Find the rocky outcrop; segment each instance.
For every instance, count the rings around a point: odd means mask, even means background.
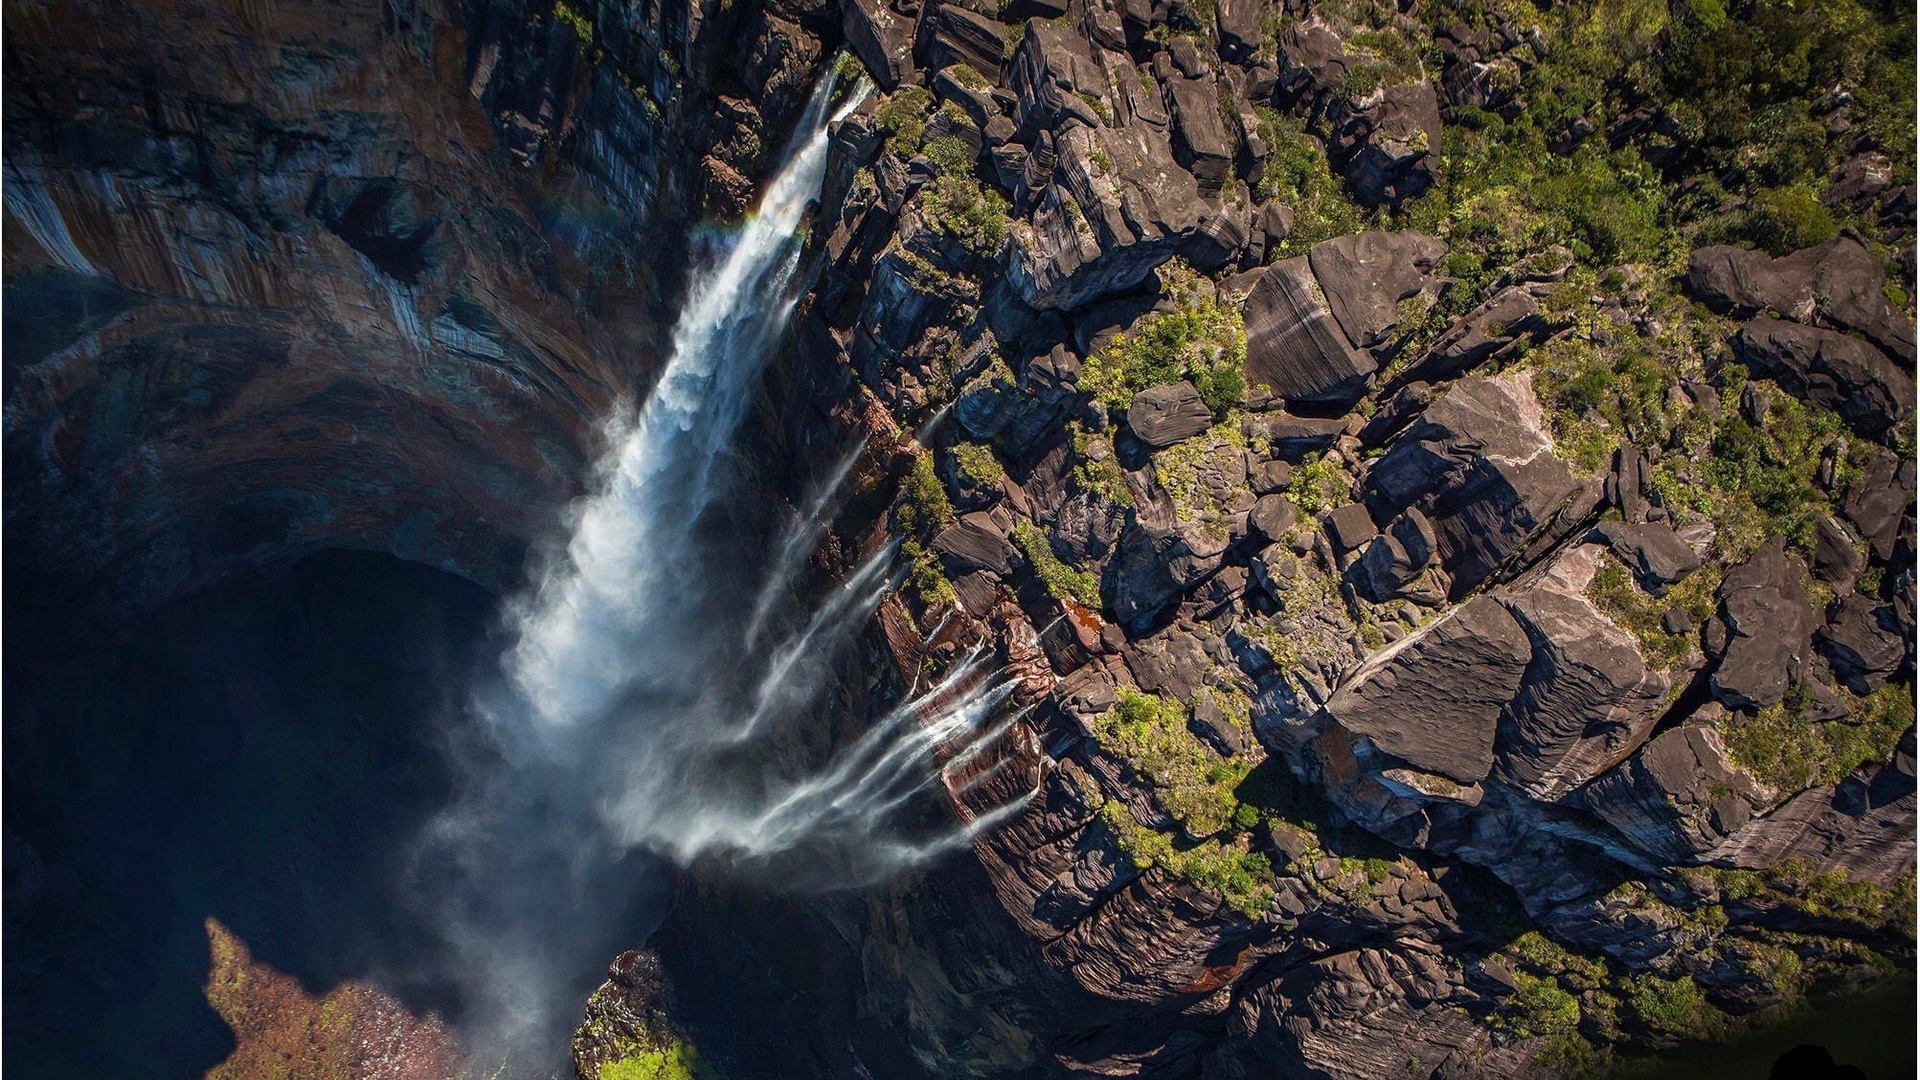
[[[1805,568],[1797,556],[1787,554],[1783,540],[1776,538],[1763,545],[1748,562],[1728,573],[1718,590],[1722,608],[1706,634],[1707,650],[1719,660],[1712,676],[1712,690],[1719,700],[1734,708],[1757,709],[1779,704],[1790,687],[1801,682],[1803,666],[1811,652],[1810,637],[1817,622],[1800,580]]]
[[[1591,545],[1564,555],[1542,579],[1497,592],[1532,644],[1532,656],[1520,688],[1501,715],[1497,775],[1532,799],[1557,801],[1614,764],[1646,738],[1667,703],[1672,684],[1669,674],[1649,668],[1633,635],[1602,614],[1584,594],[1598,556]]]
[[[1484,779],[1492,765],[1495,732],[1501,710],[1521,686],[1531,652],[1527,635],[1504,606],[1482,596],[1377,656],[1328,700],[1324,710],[1332,723],[1420,771],[1443,776],[1462,786]]]
[[[1642,849],[1664,860],[1691,861],[1709,852],[1746,826],[1761,799],[1751,778],[1727,763],[1725,748],[1716,729],[1708,723],[1685,723],[1658,736],[1626,762],[1594,782],[1585,795],[1588,807]]]
[[[1173,385],[1145,390],[1135,396],[1127,411],[1128,427],[1136,437],[1149,446],[1159,448],[1170,446],[1205,431],[1212,425],[1213,415],[1191,383],[1184,380]]]
[[[1350,405],[1365,391],[1370,376],[1393,354],[1400,302],[1432,285],[1428,273],[1445,253],[1445,244],[1419,234],[1369,232],[1322,242],[1307,254],[1271,266],[1249,290],[1243,309],[1247,332],[1246,375],[1249,385],[1268,388],[1277,399],[1313,406]]]
[[[1378,365],[1351,345],[1329,308],[1305,256],[1298,256],[1269,267],[1248,293],[1244,306],[1247,341],[1245,372],[1248,385],[1269,390],[1278,399],[1305,404],[1354,402],[1364,391],[1367,379]]]
[[[1418,509],[1432,525],[1439,566],[1448,579],[1447,589],[1457,598],[1481,583],[1536,533],[1558,517],[1581,489],[1552,448],[1551,440],[1542,429],[1542,414],[1525,375],[1463,379],[1407,429],[1368,473],[1367,500],[1376,520],[1392,521],[1410,509]]]
[[[1876,435],[1913,414],[1915,389],[1912,376],[1872,344],[1836,331],[1784,322],[1765,315],[1750,321],[1733,340],[1736,354],[1758,373],[1771,376],[1790,392],[1835,410],[1864,435]]]
[[[39,309],[37,341],[8,349],[8,544],[47,591],[71,603],[106,594],[121,619],[234,571],[335,546],[384,549],[502,587],[518,574],[525,548],[549,526],[545,511],[577,489],[595,439],[591,420],[642,379],[626,355],[657,355],[661,306],[699,161],[670,153],[680,112],[668,117],[661,49],[686,43],[686,11],[669,6],[622,28],[617,50],[642,54],[630,70],[661,81],[631,89],[613,67],[586,67],[572,28],[545,16],[496,21],[490,7],[287,5],[265,15],[102,3],[9,23],[22,53],[8,84],[8,306]],[[546,218],[517,194],[537,169],[574,193],[567,222]],[[103,29],[83,42],[59,29],[72,20]],[[660,238],[649,252],[626,243],[636,231]],[[139,85],[113,72],[148,71]],[[698,93],[673,99],[701,109]]]
[[[1834,409],[1865,435],[1874,436],[1913,414],[1915,337],[1912,322],[1895,310],[1885,294],[1886,271],[1857,235],[1851,233],[1774,260],[1751,250],[1725,246],[1702,248],[1690,256],[1687,278],[1688,290],[1716,311],[1751,319],[1734,338],[1735,353],[1756,372],[1775,378],[1790,392]]]

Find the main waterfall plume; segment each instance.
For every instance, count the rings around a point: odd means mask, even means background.
[[[634,938],[620,914],[648,880],[648,859],[687,863],[703,858],[794,888],[863,884],[954,846],[1019,807],[1011,805],[963,824],[932,825],[904,812],[921,793],[992,744],[1007,729],[1009,684],[978,653],[864,727],[864,734],[815,761],[779,749],[792,717],[813,707],[830,678],[833,661],[899,580],[891,545],[869,556],[847,579],[793,615],[809,552],[824,534],[859,448],[834,463],[769,553],[727,554],[702,529],[733,488],[728,452],[756,381],[783,333],[803,289],[801,228],[825,173],[829,129],[865,99],[867,84],[838,95],[830,75],[814,90],[779,173],[723,258],[694,278],[672,337],[672,355],[641,407],[614,420],[591,493],[573,508],[570,539],[508,610],[515,641],[503,659],[505,682],[475,694],[487,738],[467,754],[469,784],[423,845],[422,870],[448,909],[446,922],[476,994],[481,1051],[515,1058],[517,1070],[553,1051],[585,987],[567,984]],[[740,563],[764,566],[741,582]]]

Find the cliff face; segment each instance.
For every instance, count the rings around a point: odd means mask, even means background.
[[[1032,711],[1000,744],[1004,769],[956,778],[946,808],[964,820],[1024,799],[1024,813],[975,841],[968,859],[883,889],[801,905],[693,879],[660,947],[707,1057],[748,1072],[899,1075],[1460,1076],[1573,1072],[1599,1047],[1639,1050],[1727,1028],[1737,1017],[1912,963],[1912,190],[1835,103],[1819,103],[1832,206],[1853,228],[1765,256],[1693,225],[1647,239],[1647,190],[1691,199],[1709,143],[1682,111],[1603,94],[1556,112],[1555,44],[1596,32],[1467,3],[1358,16],[1341,5],[868,2],[524,6],[77,3],[8,13],[6,505],[9,567],[44,600],[137,611],[245,568],[333,546],[386,549],[505,589],[596,451],[592,420],[647,386],[695,220],[741,212],[827,56],[842,38],[885,92],[839,128],[810,246],[820,277],[751,434],[774,498],[793,458],[867,440],[824,572],[902,536],[911,584],[881,610],[847,700],[878,701],[985,642]],[[1474,185],[1518,154],[1565,160],[1565,171]],[[1580,170],[1635,178],[1541,207]],[[748,1032],[710,1026],[741,1000],[763,1021]]]
[[[685,232],[705,203],[732,208],[738,171],[760,167],[811,77],[818,47],[773,12],[716,20],[714,42],[693,8],[670,4],[600,18],[503,4],[77,4],[9,11],[7,428],[9,557],[52,601],[141,610],[246,566],[336,546],[384,549],[505,588],[596,452],[594,422],[647,385],[686,260]]]

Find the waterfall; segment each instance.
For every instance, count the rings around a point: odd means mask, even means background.
[[[789,745],[794,719],[818,707],[836,662],[903,574],[889,545],[824,594],[805,600],[806,558],[827,530],[860,447],[839,458],[768,551],[742,551],[714,524],[734,490],[729,451],[754,386],[800,298],[800,228],[823,180],[830,126],[853,111],[870,91],[865,81],[837,105],[830,75],[814,90],[777,177],[718,264],[696,273],[673,333],[670,359],[643,404],[615,419],[589,493],[570,512],[570,540],[507,611],[514,641],[503,657],[503,682],[475,692],[484,745],[460,747],[467,784],[431,830],[416,871],[424,887],[436,890],[457,960],[481,1000],[467,1028],[483,1038],[482,1053],[549,1061],[570,1031],[586,988],[577,982],[650,925],[622,915],[635,902],[658,918],[667,874],[648,873],[649,860],[730,868],[777,888],[845,887],[868,883],[956,846],[1020,809],[1020,801],[958,823],[915,799],[1005,734],[1012,684],[975,653],[930,687],[861,724],[861,734],[808,756]]]

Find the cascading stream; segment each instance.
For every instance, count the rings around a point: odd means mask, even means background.
[[[858,449],[839,460],[770,553],[739,553],[711,534],[716,508],[732,489],[729,450],[754,386],[800,298],[801,227],[824,176],[830,125],[851,113],[870,90],[864,81],[837,103],[831,75],[815,89],[779,173],[726,256],[692,283],[660,381],[640,408],[615,422],[590,495],[574,506],[570,542],[509,611],[517,640],[504,658],[505,684],[475,695],[492,742],[471,754],[466,790],[430,833],[420,864],[450,910],[444,919],[481,1002],[467,1028],[485,1035],[481,1052],[525,1063],[549,1059],[569,1030],[585,987],[569,984],[636,936],[618,914],[649,876],[645,860],[717,861],[786,888],[862,885],[961,844],[1020,808],[1017,802],[961,824],[930,825],[906,812],[917,796],[1005,734],[1010,683],[972,654],[932,686],[893,707],[823,761],[800,761],[779,742],[791,719],[815,707],[839,655],[899,580],[892,546],[867,559],[846,581],[792,613],[810,552],[829,524]]]

